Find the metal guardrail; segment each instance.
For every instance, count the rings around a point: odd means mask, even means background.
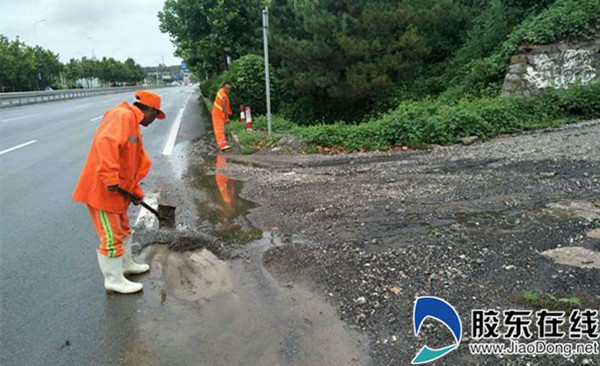
[[[0,93],[0,108],[29,104],[33,104],[61,100],[71,99],[99,95],[113,94],[144,89],[152,89],[170,87],[168,86],[153,87],[149,86],[137,86],[133,87],[98,88],[84,89],[73,89],[50,91],[20,92]]]

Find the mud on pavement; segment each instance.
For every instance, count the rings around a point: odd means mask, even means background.
[[[600,309],[600,272],[596,262],[600,244],[597,233],[600,226],[600,121],[591,121],[557,129],[504,137],[470,146],[434,147],[427,151],[357,153],[345,155],[283,155],[265,153],[250,156],[228,155],[225,174],[245,182],[241,197],[259,204],[249,210],[248,220],[262,231],[278,233],[283,244],[269,249],[264,256],[266,266],[281,282],[308,286],[335,307],[338,316],[350,326],[371,338],[370,354],[375,365],[408,365],[426,340],[430,347],[447,345],[451,333],[428,321],[420,338],[414,337],[412,319],[413,302],[417,296],[438,296],[450,302],[463,317],[464,335],[461,347],[436,362],[441,365],[600,365],[600,356],[547,357],[515,356],[472,356],[468,350],[471,309],[535,309],[539,306],[552,306],[569,311],[569,305],[558,301],[534,302],[530,293],[545,299],[575,299],[579,308]]]

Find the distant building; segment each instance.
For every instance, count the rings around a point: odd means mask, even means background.
[[[93,88],[97,88],[101,87],[101,83],[100,79],[96,78],[81,78],[76,81],[77,88],[82,88],[86,89]]]

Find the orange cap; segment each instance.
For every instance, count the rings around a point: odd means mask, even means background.
[[[145,90],[140,90],[135,93],[135,99],[142,104],[147,105],[145,106],[151,107],[159,111],[159,116],[158,114],[157,119],[163,120],[166,116],[164,112],[160,109],[161,103],[161,97],[157,94],[151,91]]]

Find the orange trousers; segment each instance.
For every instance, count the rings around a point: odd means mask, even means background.
[[[128,217],[126,211],[122,214],[108,212],[100,210],[88,205],[88,209],[100,240],[99,252],[105,256],[110,257],[119,257],[123,255],[123,241],[124,237],[131,235],[131,230]]]
[[[226,120],[222,112],[218,110],[212,112],[212,119],[213,129],[215,137],[216,142],[219,148],[221,148],[227,145],[227,142],[225,138],[225,126]]]

